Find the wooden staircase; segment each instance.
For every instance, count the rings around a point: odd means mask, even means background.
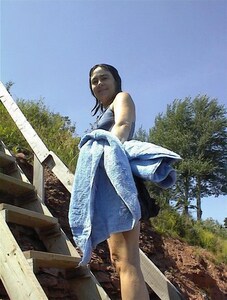
[[[61,269],[76,299],[86,300],[95,299],[109,299],[88,268],[77,266],[80,260],[80,256],[61,229],[57,218],[53,217],[47,208],[38,197],[35,186],[30,183],[20,168],[17,164],[15,159],[6,148],[2,141],[0,144],[0,234],[1,238],[0,247],[0,278],[5,288],[10,299],[14,300],[25,299],[40,300],[48,299],[35,274],[42,268],[54,268]],[[8,225],[13,223],[34,229],[47,250],[46,252],[30,250],[23,252],[12,233]]]
[[[31,184],[17,164],[15,159],[6,148],[2,141],[0,144],[0,233],[1,237],[0,248],[0,277],[11,300],[20,300],[30,299],[35,300],[44,299],[48,299],[35,275],[38,270],[43,267],[58,268],[63,270],[65,278],[68,280],[70,287],[78,300],[101,300],[110,299],[87,267],[78,267],[78,263],[80,259],[80,255],[60,227],[57,219],[53,217],[47,208],[44,203],[44,182],[43,169],[45,164],[57,177],[69,192],[71,192],[73,180],[73,175],[57,156],[51,150],[50,152],[29,123],[1,82],[0,83],[0,100],[3,104],[32,149],[34,154],[34,170],[33,183]],[[183,298],[177,289],[149,259],[140,249],[141,268],[146,282],[158,296],[162,300],[179,300]],[[23,253],[10,230],[8,224],[13,222],[28,227],[34,228],[39,238],[45,246],[47,252],[39,252],[32,250]]]

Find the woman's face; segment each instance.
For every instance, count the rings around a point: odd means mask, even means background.
[[[100,67],[97,67],[93,72],[91,76],[91,87],[95,97],[101,102],[104,107],[106,107],[111,104],[116,95],[116,84],[115,80],[113,76],[109,71],[104,69]]]

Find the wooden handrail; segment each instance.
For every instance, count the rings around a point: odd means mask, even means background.
[[[23,135],[33,151],[37,158],[42,164],[46,164],[58,178],[66,188],[70,192],[71,192],[73,180],[73,175],[60,159],[59,159],[57,155],[48,149],[26,118],[20,109],[6,89],[0,81],[0,99],[8,112]]]

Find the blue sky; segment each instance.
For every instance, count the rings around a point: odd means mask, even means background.
[[[94,102],[88,87],[88,71],[94,64],[102,62],[112,64],[118,69],[123,81],[123,89],[131,94],[135,102],[137,110],[137,129],[141,126],[147,130],[154,125],[154,120],[158,113],[165,112],[167,104],[171,104],[174,99],[183,99],[188,96],[194,97],[199,94],[205,94],[212,98],[217,98],[220,104],[227,105],[227,2],[218,0],[200,1],[175,0],[137,1],[124,0],[106,1],[97,0],[91,1],[83,0],[79,1],[73,0],[1,0],[1,82],[11,81],[15,83],[12,89],[13,98],[36,99],[44,97],[45,104],[53,111],[69,117],[76,125],[78,135],[83,135],[85,131],[93,121],[90,112]],[[203,218],[211,217],[221,222],[227,217],[227,199],[220,197],[216,198],[203,199]]]

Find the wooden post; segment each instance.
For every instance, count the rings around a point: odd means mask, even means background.
[[[44,168],[38,159],[36,155],[34,155],[34,159],[33,174],[33,185],[35,186],[37,193],[38,196],[41,200],[43,204],[44,202],[45,197],[44,180]]]

